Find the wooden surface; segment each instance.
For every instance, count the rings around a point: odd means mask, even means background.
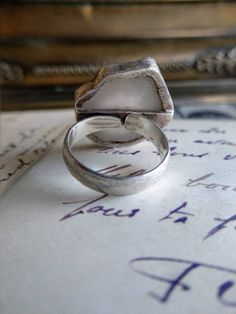
[[[145,5],[139,4],[128,5],[123,4],[114,6],[110,5],[92,5],[88,4],[80,5],[48,5],[50,4],[38,5],[29,4],[24,6],[6,5],[2,6],[0,12],[2,39],[13,40],[31,38],[46,38],[97,39],[117,38],[115,39],[166,38],[208,37],[221,36],[231,36],[236,34],[236,2],[220,3],[197,3],[199,4],[188,3],[177,5],[166,3],[159,5],[149,4]]]
[[[151,56],[157,59],[166,80],[183,82],[183,87],[187,80],[198,80],[202,82],[207,79],[227,78],[230,74],[221,70],[227,62],[236,68],[236,61],[233,56],[230,60],[222,59],[221,54],[213,60],[220,64],[210,64],[207,71],[200,71],[196,66],[196,59],[202,58],[208,62],[211,58],[211,51],[215,52],[220,47],[220,53],[229,47],[236,47],[236,1],[193,0],[189,1],[167,0],[108,0],[92,0],[89,5],[85,0],[49,0],[32,1],[22,0],[16,1],[2,1],[0,8],[1,32],[0,45],[0,78],[7,91],[6,95],[17,90],[17,96],[11,103],[11,97],[4,99],[4,108],[20,108],[29,104],[24,102],[27,93],[22,93],[17,89],[24,88],[33,94],[37,88],[50,88],[78,86],[92,79],[102,64],[136,60],[147,56]],[[68,105],[67,99],[56,98],[50,99],[46,91],[41,99],[39,94],[34,98],[29,106],[36,107],[40,105],[47,107]],[[73,70],[78,67],[78,71]]]

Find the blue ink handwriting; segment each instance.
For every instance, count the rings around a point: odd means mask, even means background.
[[[131,218],[135,216],[140,210],[141,209],[135,208],[137,209],[132,209],[127,212],[124,210],[112,208],[105,208],[105,206],[101,205],[94,204],[108,196],[107,194],[103,194],[103,195],[80,206],[76,208],[70,212],[60,219],[60,221],[67,220],[65,219],[71,218],[79,214],[90,213],[99,213],[103,215],[104,216],[111,216],[121,218],[127,217],[125,218]],[[63,204],[73,204],[77,202],[75,202],[63,202]]]
[[[186,187],[191,187],[202,186],[206,188],[206,189],[210,189],[212,190],[216,189],[220,189],[223,191],[227,191],[227,190],[236,192],[236,187],[233,187],[229,185],[227,185],[216,183],[209,183],[201,182],[213,176],[214,174],[215,173],[210,173],[205,175],[204,175],[196,179],[189,179],[189,181],[186,185]]]
[[[174,223],[186,223],[187,219],[188,221],[188,216],[194,216],[194,215],[185,211],[183,211],[181,210],[187,206],[187,202],[183,202],[180,206],[170,211],[169,214],[160,219],[159,218],[159,222],[163,221],[167,219],[173,219],[172,215],[173,216],[178,215],[182,216],[175,219],[174,217]]]
[[[208,232],[208,233],[204,238],[203,240],[205,240],[211,237],[222,230],[223,229],[227,227],[225,226],[231,222],[235,222],[236,220],[236,214],[232,215],[231,217],[224,219],[219,218],[215,218],[216,221],[220,221],[221,223],[217,225],[212,229]]]
[[[231,154],[227,155],[222,159],[227,160],[231,160],[236,158],[236,155],[229,155]]]
[[[215,140],[202,140],[198,139],[200,140],[195,140],[192,142],[197,143],[204,144],[213,145],[217,144],[222,145],[232,146],[236,146],[236,143],[235,143],[221,139]]]
[[[181,133],[186,133],[189,131],[187,129],[183,129],[173,128],[172,129],[168,128],[164,128],[165,133],[166,132]]]
[[[138,150],[132,151],[116,149],[112,147],[103,147],[105,148],[100,148],[98,151],[98,153],[103,153],[107,154],[109,153],[115,155],[115,154],[120,155],[135,155],[140,153],[142,151]]]
[[[220,130],[218,127],[214,127],[206,130],[202,130],[198,131],[201,133],[205,133],[210,134],[208,133],[220,134],[224,134],[227,132],[224,130]]]
[[[186,157],[201,158],[206,156],[210,154],[208,153],[197,154],[189,153],[178,152],[176,151],[177,147],[176,146],[172,146],[171,148],[170,146],[170,156],[179,156]],[[157,155],[160,155],[160,152],[156,150],[151,153],[153,153]]]
[[[132,270],[141,275],[152,280],[161,282],[167,284],[167,287],[164,291],[162,295],[160,295],[153,291],[149,292],[149,296],[162,303],[166,303],[170,300],[172,295],[179,292],[181,287],[181,291],[189,292],[192,288],[190,285],[183,282],[183,279],[189,277],[190,273],[194,271],[204,269],[208,271],[214,271],[223,272],[227,275],[232,275],[234,280],[227,280],[219,284],[216,288],[216,292],[215,294],[218,301],[222,304],[226,306],[232,307],[236,307],[236,298],[234,293],[234,299],[227,298],[227,293],[235,286],[236,274],[236,269],[232,269],[216,265],[209,264],[187,260],[175,258],[161,257],[140,257],[131,260],[130,265]],[[174,277],[170,277],[165,274],[163,275],[152,271],[148,270],[147,266],[149,265],[153,267],[153,263],[158,271],[158,265],[163,264],[163,263],[167,265],[170,263],[175,267],[179,265],[185,267]],[[205,279],[205,274],[202,278],[203,286]]]

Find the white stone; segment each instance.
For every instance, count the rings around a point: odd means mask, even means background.
[[[157,87],[153,79],[148,76],[143,77],[131,78],[126,78],[118,79],[106,82],[98,91],[93,97],[83,103],[83,108],[87,110],[96,110],[100,109],[105,110],[111,110],[113,109],[137,111],[143,112],[144,111],[163,111],[162,103],[160,97],[158,93]]]
[[[162,76],[155,60],[151,58],[145,58],[145,59],[137,61],[120,64],[115,64],[106,66],[101,69],[94,81],[86,84],[77,89],[75,107],[78,121],[91,115],[98,114],[110,114],[124,119],[126,111],[130,111],[142,114],[156,123],[161,127],[165,126],[171,119],[173,115],[173,104],[164,80]],[[98,142],[105,144],[124,143],[128,143],[140,137],[122,127],[120,130],[102,131],[88,137]]]

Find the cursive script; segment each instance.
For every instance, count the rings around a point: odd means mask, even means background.
[[[201,186],[207,189],[211,189],[211,190],[215,189],[219,189],[223,191],[232,191],[236,192],[236,187],[232,187],[232,186],[219,183],[206,183],[205,180],[213,176],[215,174],[213,173],[209,173],[207,174],[195,179],[189,179],[189,181],[186,185],[186,187],[194,187]]]
[[[222,140],[224,139],[220,139],[216,140],[195,140],[192,142],[200,144],[217,145],[215,144],[230,146],[236,146],[236,143],[230,141]]]
[[[107,207],[103,205],[94,204],[101,200],[105,199],[105,198],[109,195],[105,194],[101,196],[82,205],[78,207],[77,207],[60,219],[60,221],[67,220],[65,219],[71,218],[79,214],[89,213],[88,214],[94,213],[98,213],[104,216],[111,217],[111,216],[121,218],[131,218],[138,214],[138,212],[141,210],[137,208],[129,210],[128,211],[123,209],[118,209],[111,207]],[[63,202],[63,204],[72,204],[68,202],[67,202]],[[72,202],[73,205],[76,202]]]
[[[148,293],[151,297],[158,301],[162,303],[166,303],[171,300],[171,296],[175,293],[176,294],[182,291],[187,292],[191,291],[192,287],[189,283],[187,284],[182,281],[191,275],[191,273],[196,271],[205,270],[208,272],[213,270],[212,274],[214,275],[214,272],[223,272],[226,276],[226,281],[220,282],[216,287],[215,291],[212,291],[213,294],[221,304],[231,307],[236,307],[236,299],[235,294],[231,294],[231,297],[227,297],[229,296],[232,289],[235,285],[236,277],[236,269],[232,269],[225,267],[216,265],[182,259],[177,258],[161,257],[141,257],[130,260],[130,264],[131,268],[137,273],[152,280],[165,284],[167,287],[161,295],[157,294],[158,293],[152,291]],[[162,264],[166,265],[170,264],[172,265],[172,269],[176,269],[178,265],[182,266],[180,271],[174,276],[174,271],[172,270],[169,276],[165,273],[158,273],[158,267]],[[202,282],[202,286],[204,287],[205,275],[200,273],[197,275]],[[154,264],[156,266],[157,272],[153,272],[147,267]],[[231,277],[229,280],[229,274]]]

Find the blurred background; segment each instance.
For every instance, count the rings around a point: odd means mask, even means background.
[[[92,79],[103,64],[134,60],[148,56],[154,57],[158,62],[173,98],[177,117],[188,118],[195,117],[236,118],[236,1],[215,1],[187,0],[183,1],[153,0],[94,0],[90,1],[78,0],[69,0],[1,1],[0,10],[1,31],[0,52],[1,106],[3,110],[13,110],[73,107],[74,90],[80,85]]]

